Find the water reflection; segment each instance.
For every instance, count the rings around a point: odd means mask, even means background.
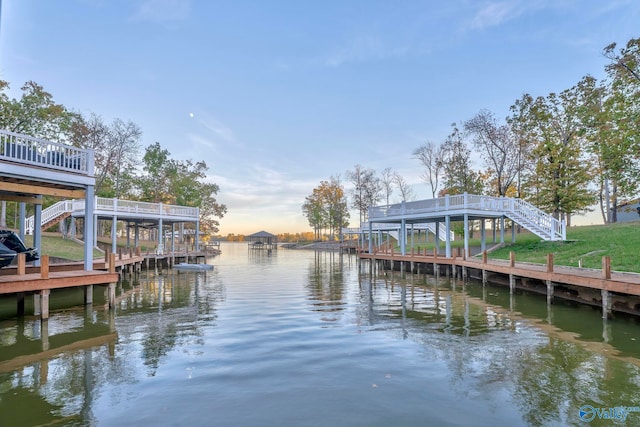
[[[93,425],[92,400],[106,385],[139,381],[139,362],[145,367],[145,375],[153,376],[167,354],[185,341],[196,342],[202,338],[201,324],[215,322],[217,304],[224,299],[223,289],[213,281],[207,281],[206,273],[193,273],[183,274],[162,272],[143,276],[138,284],[119,283],[116,310],[105,310],[100,306],[88,306],[55,313],[49,320],[30,318],[2,321],[0,328],[0,425],[25,426],[48,424],[73,425]],[[127,345],[135,340],[142,347],[133,351]],[[113,396],[117,399],[127,399],[127,396]],[[15,408],[30,408],[21,411]]]
[[[343,263],[343,255],[333,251],[313,251],[313,259],[309,259],[309,269],[306,280],[306,286],[309,294],[308,298],[313,307],[312,310],[323,313],[322,321],[333,322],[340,320],[339,313],[345,309],[344,293],[345,289],[345,273]]]
[[[213,271],[199,272],[151,271],[118,286],[117,310],[107,311],[98,306],[56,311],[46,323],[33,318],[0,322],[0,425],[211,425],[343,425],[527,425],[532,426],[581,425],[577,408],[588,403],[594,407],[635,406],[640,392],[640,350],[636,345],[637,320],[629,318],[602,319],[599,310],[557,302],[548,307],[545,296],[522,293],[510,294],[508,288],[449,278],[387,272],[357,261],[355,257],[331,252],[283,251],[276,256],[256,257],[241,246],[225,248]],[[631,414],[627,426],[640,420],[640,414]],[[596,418],[591,425],[608,425]]]
[[[368,276],[363,290],[369,303],[366,318],[370,324],[385,323],[385,318],[392,315],[401,320],[402,336],[423,343],[425,357],[432,358],[432,353],[439,353],[436,359],[445,360],[453,376],[452,386],[459,394],[475,399],[489,394],[511,399],[518,406],[526,423],[533,426],[554,425],[581,425],[575,414],[583,404],[596,407],[637,406],[640,389],[640,350],[636,340],[638,320],[627,316],[612,320],[602,319],[600,311],[573,303],[558,302],[549,306],[543,295],[510,294],[508,289],[475,282],[463,282],[463,292],[456,292],[457,281],[445,279],[426,278],[425,283],[417,286],[402,275],[387,272]],[[592,425],[609,425],[610,420],[594,419]]]

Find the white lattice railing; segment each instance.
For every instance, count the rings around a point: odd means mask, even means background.
[[[76,173],[89,176],[94,176],[94,155],[93,150],[79,148],[68,145],[45,140],[0,129],[0,159],[23,164]]]
[[[369,209],[369,219],[373,220],[394,217],[402,218],[408,216],[416,217],[422,214],[441,212],[456,213],[470,210],[502,213],[519,224],[546,240],[566,240],[566,226],[564,222],[558,220],[531,204],[521,199],[502,197],[496,197],[465,194],[441,197],[436,199],[430,199],[383,206],[373,207]]]

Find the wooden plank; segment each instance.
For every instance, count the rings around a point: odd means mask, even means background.
[[[0,190],[5,191],[26,194],[44,195],[67,198],[81,199],[85,197],[85,189],[79,189],[75,190],[49,187],[43,185],[33,184],[24,184],[9,182],[0,182]]]
[[[110,283],[116,283],[119,279],[119,273],[112,273],[93,271],[71,271],[67,272],[49,272],[49,279],[42,279],[39,274],[27,274],[23,276],[0,276],[0,294],[7,294],[21,292],[35,292],[39,291],[89,285],[102,285],[106,286]]]
[[[43,201],[42,198],[35,197],[31,196],[25,196],[17,195],[6,193],[0,193],[0,200],[18,202],[22,202],[35,205],[41,205]],[[4,184],[0,184],[0,188],[4,188]]]

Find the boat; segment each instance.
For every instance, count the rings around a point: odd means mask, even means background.
[[[213,270],[214,266],[210,264],[197,264],[183,263],[173,264],[173,269],[184,270],[202,271],[209,270]]]

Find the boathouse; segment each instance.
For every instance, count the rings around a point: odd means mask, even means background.
[[[249,250],[267,250],[269,251],[277,249],[277,236],[273,234],[269,233],[265,231],[260,231],[250,235],[246,237],[249,244]]]

